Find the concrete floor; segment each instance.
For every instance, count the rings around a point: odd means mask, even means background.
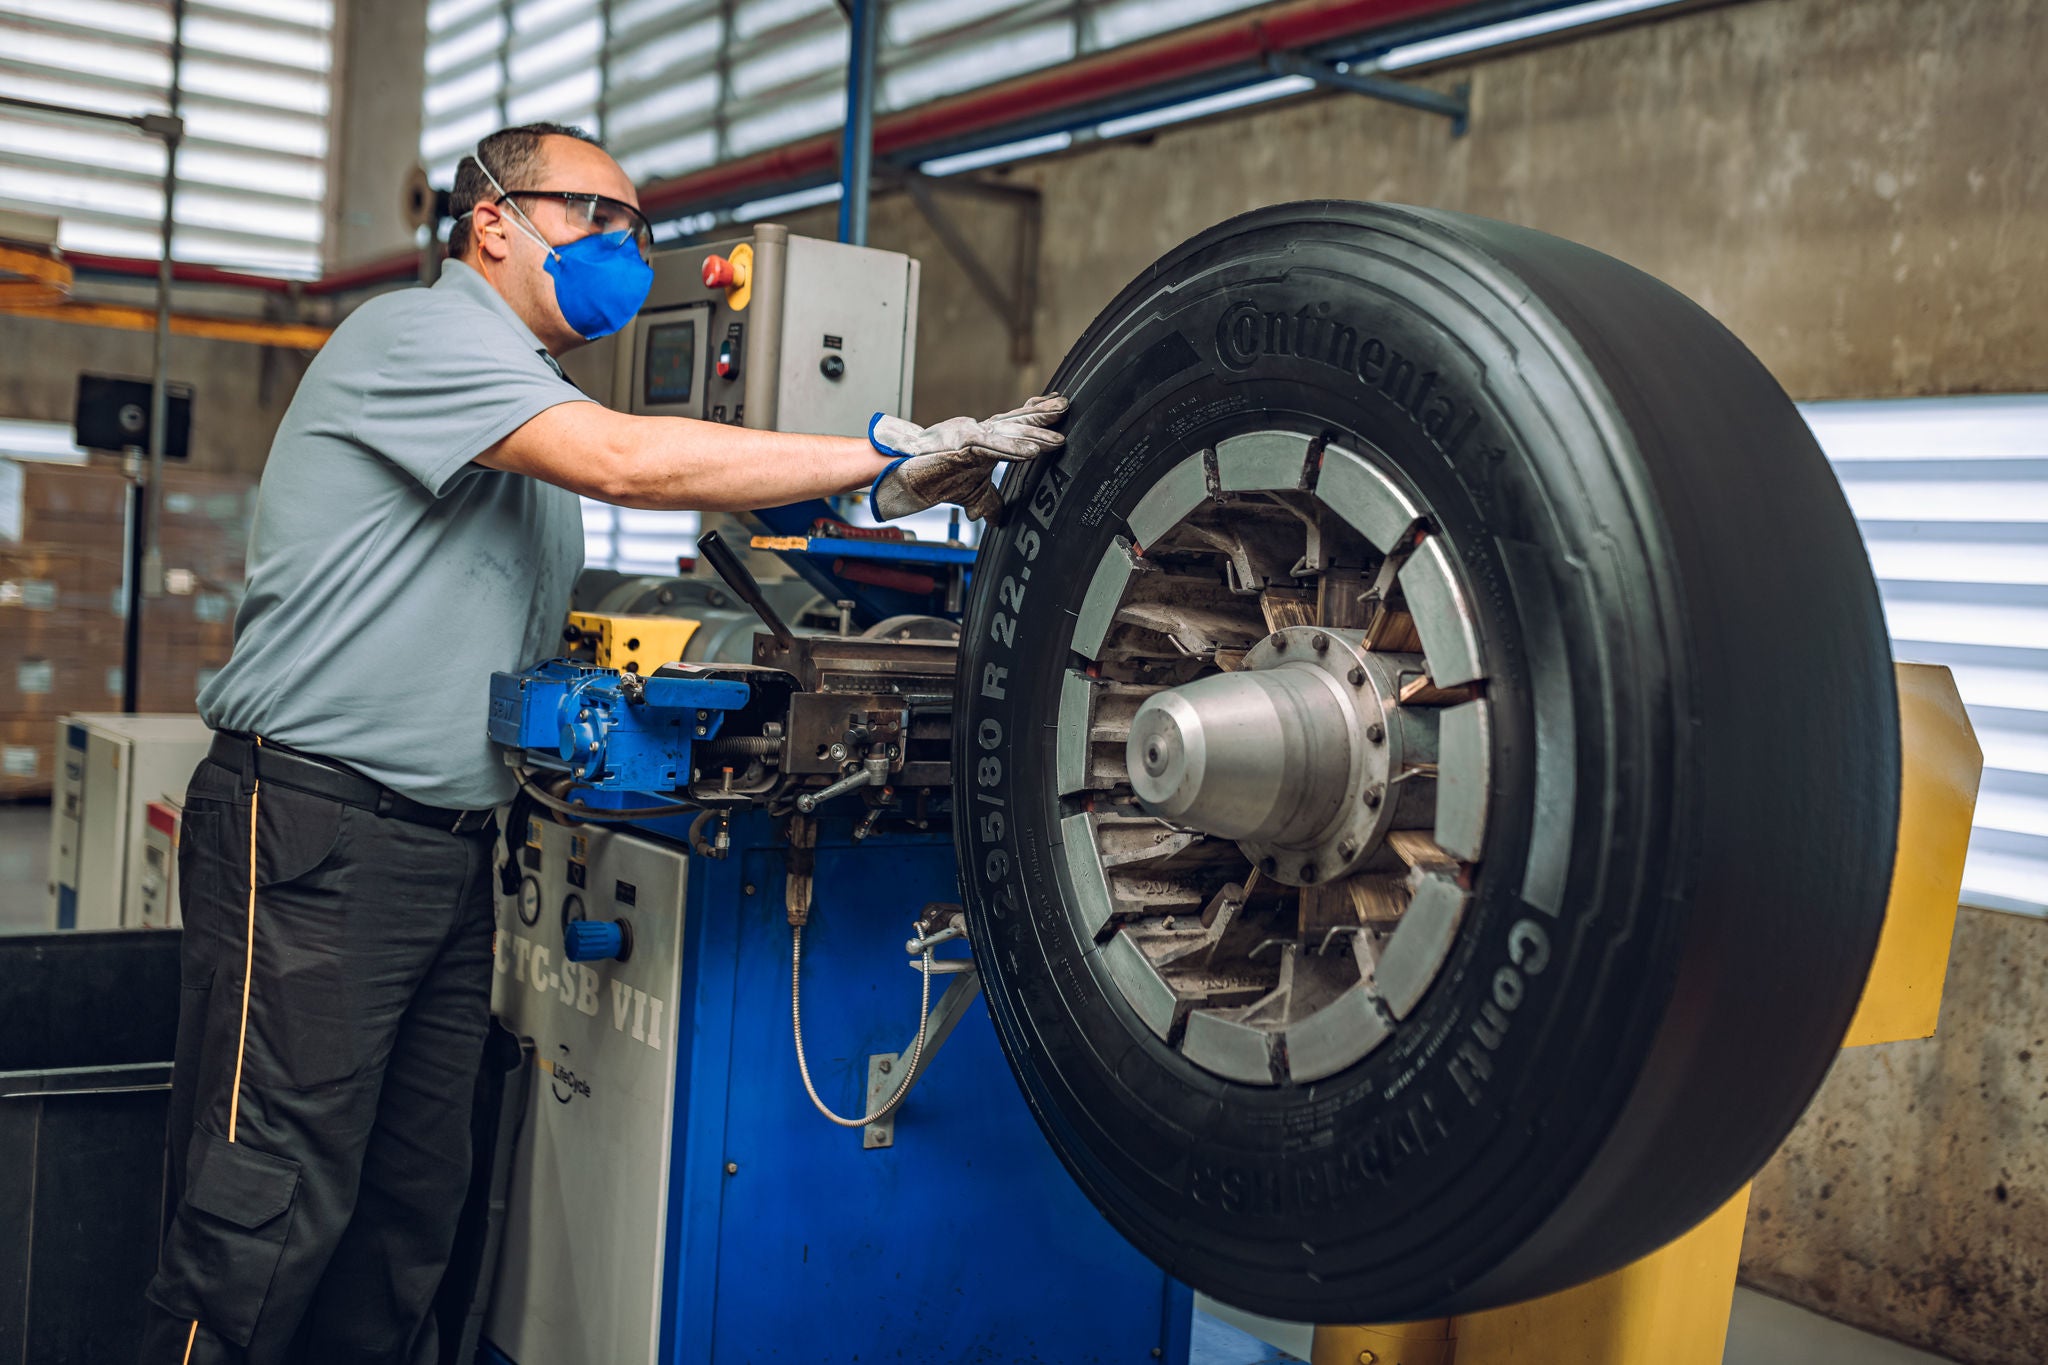
[[[1722,1365],[1950,1365],[1946,1360],[1858,1330],[1746,1288],[1737,1287]],[[1202,1299],[1195,1318],[1191,1365],[1275,1365],[1307,1359],[1311,1333],[1300,1325],[1262,1321]]]
[[[1943,1359],[1873,1336],[1748,1289],[1737,1289],[1723,1365],[1944,1365]],[[46,803],[0,804],[0,933],[38,930],[47,924],[46,890],[50,808]],[[1194,1320],[1192,1365],[1273,1365],[1307,1358],[1309,1333],[1299,1325],[1261,1322],[1206,1301]]]

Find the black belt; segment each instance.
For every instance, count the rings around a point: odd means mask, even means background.
[[[491,825],[495,809],[467,810],[426,805],[394,791],[368,777],[333,762],[268,743],[258,745],[248,736],[227,732],[215,732],[209,754],[211,761],[244,774],[252,771],[259,780],[364,809],[377,815],[463,834],[484,830]]]

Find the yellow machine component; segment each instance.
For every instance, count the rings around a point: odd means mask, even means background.
[[[1377,1326],[1318,1326],[1311,1365],[1721,1365],[1751,1188],[1746,1186],[1718,1212],[1664,1248],[1597,1280],[1542,1299],[1453,1319]],[[1935,1031],[1983,760],[1949,669],[1929,665],[1895,665],[1900,705],[1902,767],[1899,835],[1893,883],[1877,953],[1844,1047],[1925,1038]]]
[[[1849,1046],[1931,1037],[1935,1033],[1959,899],[1964,862],[1983,764],[1981,753],[1948,668],[1930,665],[1895,665],[1901,712],[1902,784],[1899,839],[1890,900],[1871,974],[1843,1044]]]
[[[599,667],[613,668],[645,675],[664,664],[682,660],[686,646],[701,624],[695,620],[662,616],[571,612],[567,622],[573,645],[591,650],[587,661]]]
[[[735,273],[734,283],[727,290],[727,304],[736,312],[745,311],[751,300],[753,253],[751,243],[741,243],[733,248],[730,257]]]

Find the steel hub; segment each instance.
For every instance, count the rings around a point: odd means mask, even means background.
[[[1209,675],[1150,696],[1135,713],[1126,762],[1139,808],[1163,820],[1237,842],[1247,859],[1276,881],[1303,886],[1349,875],[1373,854],[1394,822],[1403,795],[1427,785],[1395,781],[1436,760],[1435,713],[1398,706],[1399,679],[1425,673],[1422,656],[1374,653],[1363,648],[1363,633],[1297,625],[1273,633],[1249,652],[1240,671]],[[1431,812],[1410,809],[1410,819]]]
[[[1237,1082],[1266,1085],[1328,1077],[1369,1055],[1418,1005],[1452,948],[1483,841],[1490,753],[1484,667],[1467,589],[1420,502],[1374,457],[1276,429],[1234,437],[1181,462],[1147,491],[1097,568],[1079,609],[1057,733],[1063,848],[1075,895],[1072,918],[1095,963],[1150,1030],[1195,1065]]]

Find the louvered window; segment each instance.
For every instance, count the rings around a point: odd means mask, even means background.
[[[173,250],[176,259],[301,276],[318,274],[324,232],[333,11],[330,0],[186,0],[176,81],[186,134],[177,162]],[[0,108],[0,206],[59,217],[59,245],[75,251],[153,258],[159,253],[165,149],[158,140],[111,126],[61,122]],[[168,111],[171,104],[173,15],[164,0],[0,0],[0,94],[127,115]]]
[[[1896,658],[1951,667],[1984,753],[1985,768],[1964,882],[1964,902],[2037,914],[2048,912],[2048,396],[1999,396],[1806,404],[1802,409],[1839,476],[1864,535],[1880,586]]]
[[[503,125],[542,119],[576,123],[603,137],[630,175],[645,184],[841,126],[849,25],[835,0],[481,0],[438,0],[430,7],[422,154],[435,184],[448,185],[459,160],[484,135]],[[894,0],[882,14],[877,108],[884,112],[902,109],[1243,9],[1258,0]]]

